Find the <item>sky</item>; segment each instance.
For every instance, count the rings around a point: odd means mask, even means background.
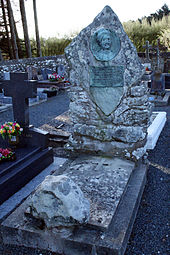
[[[138,19],[156,12],[159,9],[166,3],[170,8],[170,0],[36,0],[37,4],[37,12],[38,18],[39,32],[40,36],[45,38],[52,37],[61,37],[65,35],[69,35],[75,32],[79,31],[89,25],[93,20],[102,10],[106,5],[109,5],[117,15],[122,23],[129,20],[136,20]],[[35,39],[34,20],[32,0],[26,0],[25,3],[26,13],[28,25],[28,31],[31,38],[34,37]],[[20,30],[19,34],[22,36],[22,29],[20,26]]]

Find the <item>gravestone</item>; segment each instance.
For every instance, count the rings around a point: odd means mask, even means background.
[[[48,69],[49,68],[45,68],[41,70],[41,74],[42,74],[44,80],[47,80],[48,78],[48,74],[52,74],[52,70]]]
[[[18,122],[23,129],[22,135],[19,138],[20,140],[18,148],[14,148],[16,155],[16,161],[12,162],[5,162],[0,164],[0,204],[2,203],[39,173],[46,167],[53,162],[53,156],[52,149],[48,149],[48,133],[33,127],[29,125],[29,111],[28,98],[36,97],[37,85],[36,87],[37,81],[32,81],[28,80],[28,73],[5,73],[5,80],[1,82],[0,86],[4,91],[4,95],[12,97],[13,106],[13,110],[14,120]],[[0,135],[0,143],[2,147],[7,148],[7,142],[3,140]],[[12,145],[8,145],[9,148]]]
[[[143,48],[145,48],[146,60],[148,62],[150,62],[149,51],[152,47],[153,46],[149,45],[149,41],[146,41],[146,45],[143,45]]]
[[[27,66],[26,70],[28,74],[28,80],[37,80],[38,70],[36,67],[32,66]]]
[[[56,69],[57,74],[61,76],[64,76],[65,72],[65,68],[64,65],[58,65]]]
[[[117,16],[111,12],[109,8],[105,8],[101,14],[95,18],[92,24],[85,28],[81,32],[65,50],[66,58],[70,67],[70,81],[72,85],[69,95],[70,97],[70,115],[73,122],[73,132],[66,147],[74,153],[78,152],[109,156],[119,156],[131,159],[138,159],[145,154],[145,146],[147,135],[147,129],[150,112],[150,106],[147,95],[147,82],[141,79],[146,70],[141,63],[137,53],[136,49],[124,31],[121,23],[117,20]]]
[[[31,98],[36,97],[37,89],[37,81],[32,81],[34,80],[29,81],[28,78],[28,74],[26,73],[5,73],[3,84],[2,86],[0,87],[4,89],[4,95],[7,96],[12,97],[14,120],[20,123],[21,127],[24,128],[29,127],[29,105],[28,98]]]
[[[151,76],[151,87],[150,94],[160,95],[160,96],[165,94],[165,75],[161,73],[163,72],[160,71],[155,71]]]
[[[124,254],[143,191],[146,180],[147,167],[144,162],[146,155],[147,128],[150,120],[150,106],[147,95],[147,83],[142,81],[145,70],[139,59],[135,48],[125,32],[118,18],[108,5],[97,16],[91,24],[80,32],[80,33],[64,51],[69,65],[69,77],[72,85],[70,89],[70,114],[73,125],[73,132],[66,147],[77,157],[70,160],[53,175],[59,174],[69,177],[79,187],[90,204],[90,217],[86,217],[86,224],[74,223],[71,217],[66,217],[67,229],[71,224],[70,237],[62,237],[65,225],[61,223],[63,210],[59,210],[64,206],[59,199],[50,192],[43,197],[43,215],[50,212],[47,207],[49,200],[45,198],[50,196],[51,209],[55,204],[56,212],[50,214],[56,222],[60,222],[59,229],[50,225],[50,230],[41,217],[41,211],[37,206],[38,214],[33,212],[35,208],[31,201],[34,195],[30,197],[7,218],[2,224],[2,240],[7,244],[23,245],[50,251],[59,254],[73,255],[112,254]],[[56,189],[67,195],[71,190],[69,181],[57,184],[51,183],[48,191]],[[75,201],[74,208],[78,216],[80,203]],[[29,209],[31,220],[25,219],[25,213]],[[37,229],[37,220],[41,220],[41,226]],[[34,194],[41,193],[41,189],[37,188]],[[13,231],[16,233],[14,238]]]

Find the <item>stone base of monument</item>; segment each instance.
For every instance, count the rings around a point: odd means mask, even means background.
[[[1,237],[4,244],[10,244],[35,248],[48,251],[56,252],[57,254],[74,255],[89,255],[94,254],[101,255],[116,254],[123,255],[129,238],[144,188],[146,180],[147,166],[140,162],[136,167],[133,162],[116,158],[110,158],[86,156],[82,156],[64,165],[60,170],[60,173],[68,176],[80,187],[83,192],[85,197],[89,200],[91,205],[89,222],[85,225],[76,226],[71,236],[63,238],[55,229],[39,229],[25,218],[24,213],[28,206],[30,201],[30,196],[12,213],[1,223]]]
[[[150,122],[152,122],[151,124],[148,128],[148,134],[146,146],[146,149],[151,150],[155,148],[156,144],[162,130],[163,129],[166,122],[166,112],[153,112],[152,115],[153,120]]]
[[[170,100],[170,92],[168,91],[167,90],[164,96],[152,95],[149,96],[149,100],[152,104],[153,102],[155,106],[167,106],[169,104]]]
[[[49,165],[53,162],[53,152],[52,148],[48,148],[48,133],[38,129],[30,126],[26,133],[22,135],[20,145],[17,147],[11,147],[15,151],[16,157],[15,161],[4,162],[0,164],[0,205],[16,192],[20,189],[34,177]],[[0,138],[1,145],[5,148],[10,146]]]

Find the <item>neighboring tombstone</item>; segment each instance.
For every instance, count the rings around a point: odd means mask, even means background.
[[[161,49],[165,50],[165,47],[161,47],[160,42],[159,38],[157,41],[157,46],[152,49],[156,50],[157,61],[156,68],[154,72],[151,77],[151,88],[150,93],[153,94],[160,95],[164,95],[165,93],[165,77],[163,73],[162,72],[160,65],[160,51]]]
[[[146,60],[148,62],[150,62],[149,50],[153,47],[150,45],[149,46],[149,41],[146,41],[146,45],[143,45],[143,48],[145,48]]]
[[[26,70],[28,74],[28,80],[37,80],[38,73],[38,69],[36,67],[32,66],[28,66],[26,69]]]
[[[151,87],[150,94],[163,95],[165,94],[165,77],[162,73],[161,71],[155,71],[151,76]]]
[[[162,65],[162,61],[160,60],[162,60],[160,56],[161,56],[161,51],[167,51],[167,47],[163,46],[160,44],[160,40],[158,38],[157,43],[158,44],[154,47],[152,47],[152,51],[155,52],[156,52],[156,65],[154,69],[156,70],[154,71],[161,71],[159,70],[163,71],[164,65]]]
[[[27,66],[26,69],[27,74],[28,72],[28,80],[32,80],[32,75],[33,77],[32,71],[32,67],[31,66]]]
[[[145,71],[138,56],[136,49],[125,32],[118,18],[109,6],[106,6],[100,14],[94,19],[93,23],[81,31],[80,33],[65,50],[66,59],[70,68],[69,74],[72,87],[70,91],[70,115],[73,121],[73,132],[69,140],[67,148],[74,152],[81,153],[79,152],[110,156],[118,156],[135,159],[138,159],[145,154],[145,146],[147,135],[147,128],[150,115],[150,106],[147,95],[147,82],[142,81],[142,77]]]
[[[32,80],[37,80],[38,70],[36,67],[32,67]]]
[[[48,79],[48,75],[51,74],[52,74],[52,70],[47,68],[43,68],[42,70],[41,68],[41,73],[43,77],[44,80],[47,80]]]
[[[29,105],[28,98],[32,98],[36,97],[37,86],[37,81],[29,81],[28,78],[28,73],[5,73],[4,76],[4,80],[0,86],[4,89],[4,95],[7,96],[12,97],[13,108],[14,120],[18,122],[23,128],[28,127],[29,127]]]
[[[56,69],[58,75],[63,76],[64,76],[65,72],[65,68],[64,65],[58,65]]]

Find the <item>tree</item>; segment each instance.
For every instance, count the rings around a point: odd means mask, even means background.
[[[4,0],[1,0],[1,4],[3,19],[4,24],[6,33],[7,41],[9,55],[10,59],[13,59],[13,54],[11,42],[9,36],[9,34],[7,22],[5,9]]]
[[[1,52],[1,48],[0,50],[0,61],[3,61],[3,57]]]
[[[7,0],[7,6],[9,21],[11,36],[12,45],[14,56],[14,58],[19,59],[18,53],[18,49],[17,45],[16,36],[15,30],[14,19],[12,9],[10,0]]]
[[[25,8],[24,0],[19,0],[20,5],[20,9],[22,21],[23,29],[25,43],[26,53],[28,58],[31,58],[32,57],[31,48],[29,37],[28,32],[27,22]]]
[[[36,4],[36,0],[33,0],[33,4],[34,16],[35,28],[36,36],[37,50],[37,55],[38,57],[42,57],[41,47],[39,34],[38,23],[37,13]]]
[[[163,20],[161,19],[165,16],[168,16],[170,12],[169,7],[168,9],[168,5],[164,4],[161,8],[154,13],[150,14],[148,17],[144,17],[143,19],[144,19],[146,18],[149,24],[151,25],[152,20],[154,19],[156,21]]]

